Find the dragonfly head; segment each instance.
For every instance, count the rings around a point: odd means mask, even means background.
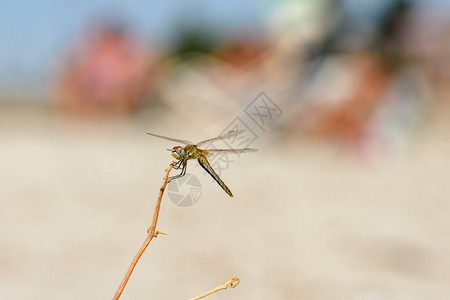
[[[177,146],[172,149],[167,149],[172,152],[172,156],[178,160],[179,160],[184,157],[185,153],[183,148],[179,146]]]

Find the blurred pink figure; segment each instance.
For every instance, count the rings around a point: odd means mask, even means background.
[[[145,49],[134,40],[123,27],[109,24],[99,27],[91,33],[71,59],[59,86],[57,100],[59,107],[73,111],[90,114],[111,113],[122,113],[131,111],[149,88],[148,86],[151,67],[155,65]]]

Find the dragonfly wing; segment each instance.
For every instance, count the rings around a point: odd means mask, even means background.
[[[212,154],[219,153],[233,153],[237,154],[244,153],[257,152],[258,150],[259,149],[247,148],[244,148],[240,149],[207,149],[206,151]]]
[[[197,143],[196,146],[200,146],[214,141],[226,139],[238,136],[239,135],[245,131],[246,130],[232,130],[234,131],[230,131],[220,136],[202,141]]]
[[[183,140],[169,137],[165,136],[163,136],[151,133],[146,133],[152,136],[158,137],[164,139],[179,143],[187,145],[192,144],[193,144],[193,143],[187,140]]]
[[[216,173],[212,167],[209,163],[206,157],[202,155],[198,160],[199,164],[205,169],[205,171],[209,173],[222,188],[230,197],[233,197],[233,195],[231,191]]]

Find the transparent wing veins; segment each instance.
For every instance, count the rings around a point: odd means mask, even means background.
[[[164,139],[175,142],[187,145],[194,144],[191,141],[179,139],[169,137],[165,136],[163,136],[151,133],[146,133],[149,135]]]
[[[208,152],[213,154],[214,153],[234,153],[238,154],[243,153],[257,152],[258,150],[259,149],[247,148],[244,148],[240,149],[207,149]]]
[[[220,136],[213,138],[201,141],[196,144],[196,146],[200,146],[214,141],[226,139],[238,136],[239,135],[245,131],[246,130],[232,130],[234,131],[230,131]]]

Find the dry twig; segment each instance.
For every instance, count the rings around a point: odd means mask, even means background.
[[[112,300],[117,300],[120,296],[124,289],[138,261],[149,244],[153,238],[158,236],[158,234],[167,234],[163,232],[156,230],[156,227],[159,215],[160,207],[163,194],[165,189],[167,185],[170,181],[169,174],[173,166],[172,164],[165,170],[166,172],[163,184],[160,188],[160,191],[157,200],[155,208],[151,227],[147,231],[148,235],[144,242],[135,256],[130,265],[125,275],[114,296]]]
[[[240,283],[240,279],[235,275],[233,275],[233,277],[226,282],[211,290],[201,295],[190,299],[191,300],[197,300],[205,297],[216,292],[221,290],[226,289],[229,287],[234,288]]]
[[[151,227],[147,231],[148,235],[144,242],[135,256],[132,261],[126,273],[113,298],[113,300],[118,300],[120,297],[135,267],[141,256],[148,246],[152,239],[160,234],[166,235],[166,233],[156,230],[156,227],[159,215],[160,207],[163,194],[168,183],[170,182],[169,175],[170,172],[173,167],[172,163],[165,171],[166,171],[163,184],[160,189],[155,208]],[[201,295],[191,299],[191,300],[195,300],[203,298],[220,290],[225,289],[229,287],[234,288],[240,283],[240,279],[234,275],[231,279],[215,288]]]

